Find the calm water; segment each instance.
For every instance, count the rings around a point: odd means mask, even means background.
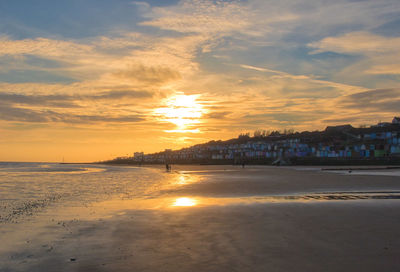
[[[275,201],[344,200],[369,199],[400,199],[400,192],[397,188],[397,182],[393,182],[383,188],[381,182],[364,187],[364,179],[356,186],[352,186],[354,181],[343,183],[339,186],[324,186],[325,178],[306,189],[310,180],[318,181],[321,176],[313,176],[314,171],[300,171],[292,169],[296,174],[305,177],[294,183],[293,172],[276,168],[259,168],[245,169],[230,167],[211,167],[206,170],[202,169],[195,171],[173,171],[167,174],[163,169],[120,166],[44,163],[9,163],[1,162],[0,167],[0,223],[13,223],[20,222],[27,216],[33,215],[55,205],[59,207],[84,207],[91,204],[111,200],[135,201],[142,200],[160,201],[169,197],[183,197],[183,199],[169,200],[178,205],[185,205],[190,206],[194,203],[192,199],[187,199],[185,193],[174,196],[172,192],[180,189],[191,183],[197,183],[203,179],[222,185],[230,181],[252,181],[247,185],[256,184],[271,184],[262,190],[251,192],[247,195],[242,193],[248,186],[242,187],[243,190],[228,185],[218,199],[202,199],[197,203],[235,202],[246,201],[244,202]],[[398,176],[400,170],[375,172],[361,171],[361,173],[352,172],[351,175],[385,175]],[[333,177],[332,185],[341,180],[342,174],[349,174],[344,172]],[[277,186],[276,180],[281,180],[282,185],[272,193],[273,186]],[[201,187],[194,191],[188,193],[192,194],[201,193]],[[305,184],[296,190],[298,181]],[[216,191],[223,187],[215,186]],[[207,184],[213,183],[204,183],[207,191]],[[257,196],[256,200],[251,196]],[[230,190],[236,188],[232,193]]]
[[[15,220],[25,215],[29,215],[60,202],[64,205],[84,205],[91,202],[102,201],[113,198],[122,199],[131,199],[153,195],[160,189],[160,186],[165,186],[165,173],[156,169],[132,167],[125,167],[96,165],[41,163],[2,163],[0,165],[0,221],[5,222]]]

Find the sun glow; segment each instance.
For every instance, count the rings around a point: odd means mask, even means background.
[[[185,197],[181,197],[181,198],[176,199],[172,206],[194,206],[198,203],[193,199]]]
[[[196,133],[201,132],[197,129],[190,128],[196,124],[201,123],[201,118],[205,110],[201,104],[197,100],[200,95],[187,95],[179,93],[163,101],[165,106],[164,106],[155,110],[155,114],[159,117],[160,120],[172,123],[176,125],[176,129],[172,130],[166,130],[166,132],[187,133],[185,132]]]

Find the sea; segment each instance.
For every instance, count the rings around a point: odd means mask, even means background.
[[[95,164],[75,164],[20,162],[0,162],[0,223],[18,223],[51,207],[84,207],[97,202],[103,202],[109,200],[128,200],[155,199],[161,196],[165,198],[165,192],[198,179],[200,175],[207,176],[211,171],[198,171],[194,173],[190,171],[173,171],[168,173],[161,167],[148,167],[122,166]],[[341,175],[372,175],[400,177],[400,168],[391,170],[355,171],[325,171]],[[320,167],[293,167],[297,171],[320,171]],[[228,179],[235,179],[236,175],[232,172]],[[220,169],[221,173],[227,174],[227,169]],[[253,177],[250,172],[247,178]],[[257,168],[251,170],[257,171]],[[280,171],[276,169],[272,171]]]
[[[126,166],[114,166],[91,164],[73,164],[18,162],[0,162],[0,223],[15,223],[54,205],[71,206],[83,206],[98,201],[104,201],[108,199],[132,199],[140,197],[154,196],[161,187],[166,185],[165,173],[155,168],[146,168]]]

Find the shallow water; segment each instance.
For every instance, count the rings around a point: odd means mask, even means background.
[[[340,174],[352,175],[356,175],[375,176],[387,176],[400,177],[400,169],[396,169],[394,170],[378,170],[380,171],[372,170],[361,170],[363,171],[357,170],[351,170],[353,171],[345,170],[339,170],[333,171],[335,170],[330,171],[326,171],[328,172]]]
[[[123,200],[136,201],[137,207],[148,208],[172,206],[177,199],[188,197],[184,189],[193,186],[206,186],[213,183],[223,185],[232,182],[247,180],[249,185],[256,181],[261,184],[276,183],[274,179],[266,180],[267,176],[276,175],[284,177],[295,186],[297,182],[289,180],[293,179],[286,171],[300,171],[298,175],[305,175],[305,172],[315,173],[321,169],[283,169],[264,167],[256,167],[243,169],[239,167],[225,166],[204,168],[182,169],[166,172],[156,167],[152,168],[83,164],[31,163],[0,163],[0,223],[17,223],[50,207],[58,205],[63,208],[72,207],[82,207],[108,201],[117,201],[122,208],[124,205]],[[208,196],[201,195],[201,187],[194,187],[196,192],[193,197],[193,190],[189,192],[189,200],[196,198],[196,204],[186,206],[238,204],[245,203],[303,201],[360,200],[399,199],[400,195],[400,190],[370,190],[366,191],[343,189],[325,191],[318,189],[312,191],[268,192],[268,187],[252,195],[240,195],[240,190],[235,193],[217,195],[212,198]],[[360,174],[372,175],[376,172],[360,171]],[[343,171],[328,171],[338,174],[347,174]],[[350,174],[358,175],[359,173],[355,171]],[[284,180],[282,188],[286,187]]]
[[[98,201],[103,201],[109,198],[133,198],[138,196],[142,197],[153,191],[157,190],[158,186],[163,179],[164,181],[163,173],[153,169],[133,167],[122,167],[98,165],[68,165],[49,163],[0,163],[0,221],[12,221],[24,215],[29,215],[40,210],[59,202],[70,205],[81,205]]]

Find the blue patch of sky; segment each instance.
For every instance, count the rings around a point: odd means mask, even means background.
[[[366,74],[359,77],[357,77],[353,76],[345,80],[345,83],[350,84],[366,87],[365,88],[373,89],[392,88],[393,86],[397,86],[400,79],[399,75],[385,74]]]
[[[338,36],[351,32],[361,31],[365,30],[365,26],[361,24],[355,24],[357,23],[350,24],[346,24],[345,23],[341,24],[327,25],[320,29],[314,25],[307,25],[299,26],[294,29],[289,33],[282,37],[282,41],[284,42],[298,44],[307,44],[313,42],[319,41],[327,37]]]
[[[47,68],[51,69],[58,68],[62,68],[71,67],[71,64],[59,61],[52,60],[39,57],[31,55],[25,55],[24,59],[23,59],[25,64],[26,64],[40,68]]]
[[[0,73],[0,82],[11,83],[52,83],[69,84],[77,81],[72,78],[49,72],[45,71],[33,70],[10,70],[6,72]]]
[[[145,2],[151,5],[152,6],[162,7],[167,6],[178,4],[180,0],[150,0],[142,1],[138,0],[137,2]]]
[[[262,74],[267,76],[275,74],[272,72],[262,71],[258,71],[241,67],[242,64],[279,71],[295,75],[312,75],[321,80],[330,81],[336,81],[335,76],[347,67],[361,60],[364,56],[356,55],[339,54],[332,52],[325,52],[317,54],[310,54],[311,50],[308,46],[262,46],[250,47],[246,50],[223,50],[219,51],[218,48],[212,52],[203,54],[197,59],[201,65],[202,69],[208,72],[218,74],[236,74],[245,80],[243,84],[251,84],[251,80],[245,79],[256,74]],[[356,80],[343,79],[344,83],[350,84],[354,83],[361,84]],[[229,59],[213,57],[215,55],[229,56]]]
[[[75,39],[103,35],[117,31],[135,30],[136,24],[145,20],[140,5],[134,4],[132,0],[71,0],[67,1],[39,0],[34,1],[26,0],[14,1],[0,0],[0,35],[5,34],[10,36],[15,39],[34,38],[39,36],[44,37],[62,37]],[[167,1],[146,1],[152,6],[163,6],[176,3],[176,1],[169,0]]]
[[[3,67],[3,71],[0,75],[0,81],[11,83],[32,82],[50,83],[54,82],[65,83],[74,82],[75,80],[64,76],[56,75],[55,78],[52,78],[53,72],[45,71],[42,70],[66,68],[71,66],[70,64],[58,61],[52,60],[30,55],[26,55],[25,54],[23,58],[19,57],[9,56],[0,56],[0,66]],[[41,69],[38,71],[33,71],[30,69]],[[15,67],[20,67],[20,69],[15,69]]]
[[[400,76],[397,74],[377,74],[379,75],[375,75],[375,79],[376,78],[383,81],[391,81],[396,82],[400,81]]]
[[[231,61],[228,59],[218,57],[218,54],[215,54],[215,52],[209,52],[207,53],[203,53],[200,58],[197,59],[197,60],[201,66],[202,69],[210,73],[220,74],[220,73],[224,74],[225,73],[230,73],[236,70],[237,70],[237,65],[232,65]]]
[[[372,30],[373,33],[380,35],[391,37],[399,37],[400,35],[400,14],[397,14],[397,19],[392,20]]]
[[[327,80],[332,73],[338,72],[344,68],[355,63],[363,58],[363,56],[357,55],[344,54],[332,52],[324,52],[312,54],[313,50],[308,47],[300,46],[288,51],[283,51],[281,56],[283,56],[283,61],[278,63],[278,68],[282,63],[283,67],[288,67],[288,73],[297,73],[312,74],[320,76],[326,78]],[[306,65],[307,69],[303,64],[305,63],[311,64],[313,65]],[[278,50],[277,54],[281,54]]]
[[[304,70],[304,64],[307,63],[315,65],[319,63],[330,64],[332,69],[339,65],[338,69],[350,65],[355,61],[360,59],[360,56],[349,55],[327,52],[316,54],[309,54],[313,50],[306,46],[293,46],[291,45],[287,46],[283,45],[279,45],[259,47],[252,47],[247,50],[230,51],[229,54],[232,59],[232,62],[242,64],[251,65],[263,68],[278,70],[293,74],[309,74],[309,73],[322,76],[320,69],[316,65],[315,69],[310,65],[306,67],[311,67],[311,70]],[[325,72],[328,76],[329,71]]]

